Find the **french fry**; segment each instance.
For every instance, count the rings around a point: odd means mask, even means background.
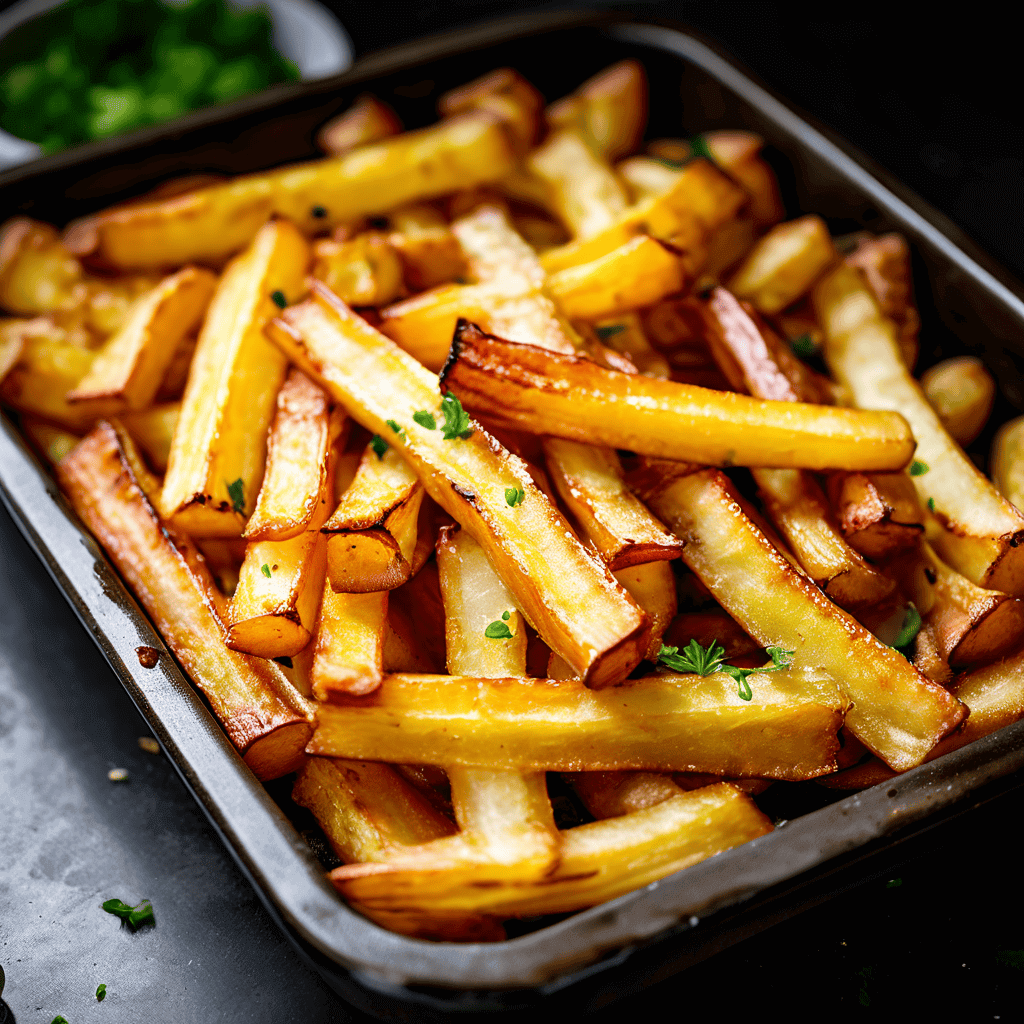
[[[995,382],[980,360],[970,355],[946,360],[928,369],[921,377],[921,385],[926,397],[937,413],[944,427],[960,446],[966,447],[980,434],[991,412],[995,397]]]
[[[664,560],[633,565],[613,572],[615,578],[651,618],[651,634],[645,658],[650,661],[656,661],[661,647],[663,635],[677,612],[677,599],[674,575],[671,566]]]
[[[433,207],[423,204],[414,204],[391,212],[389,216],[390,230],[386,237],[402,262],[405,283],[414,291],[420,291],[453,281],[467,275],[466,260],[458,241],[444,217]]]
[[[730,281],[730,290],[741,299],[749,299],[758,311],[767,315],[778,313],[808,292],[814,283],[836,261],[837,256],[827,228],[819,216],[810,215],[779,225],[758,241]]]
[[[169,535],[134,480],[113,427],[102,423],[59,465],[58,476],[77,513],[102,544],[183,667],[204,694],[231,741],[257,777],[266,781],[294,771],[303,762],[303,749],[311,733],[308,707],[274,663],[233,652],[224,645],[225,631],[207,594],[216,587],[211,579],[202,577],[201,560],[187,559],[180,549],[191,546],[185,537]]]
[[[815,288],[814,302],[826,336],[825,358],[839,383],[848,388],[857,407],[898,411],[908,418],[918,445],[914,484],[922,502],[931,506],[945,530],[932,542],[942,559],[978,586],[1017,595],[1024,594],[1024,518],[977,469],[949,435],[900,356],[893,325],[882,316],[875,301],[853,268],[841,266],[822,279]]]
[[[350,593],[370,593],[394,589],[411,578],[418,533],[418,519],[424,495],[423,488],[413,471],[395,448],[379,452],[371,445],[365,449],[354,480],[323,528],[328,537],[328,578],[336,591]]]
[[[287,218],[301,227],[316,231],[411,202],[498,179],[511,168],[514,159],[510,141],[499,119],[481,112],[451,118],[431,127],[365,145],[343,155],[233,179],[169,199],[133,202],[76,222],[65,234],[65,242],[75,255],[89,255],[120,269],[155,269],[193,262],[218,265],[249,244],[271,215]]]
[[[272,296],[281,293],[290,301],[302,295],[309,256],[307,243],[291,223],[280,219],[261,228],[249,249],[226,269],[220,281],[201,332],[172,445],[160,505],[161,514],[196,536],[240,536],[246,513],[252,509],[263,477],[267,430],[273,416],[277,394],[285,378],[286,359],[263,335],[263,327],[277,308]]]
[[[31,317],[68,306],[75,301],[76,288],[84,278],[81,265],[61,242],[57,230],[51,226],[25,217],[16,217],[4,223],[0,229],[0,305],[14,314]]]
[[[444,387],[456,394],[468,409],[485,413],[498,424],[668,459],[718,465],[758,465],[815,469],[844,468],[897,469],[907,464],[913,452],[913,440],[903,418],[891,415],[868,418],[851,410],[790,403],[776,403],[603,369],[586,359],[513,343],[483,333],[471,324],[460,323],[442,379]]]
[[[726,776],[807,779],[832,770],[838,743],[835,736],[846,705],[825,675],[793,670],[750,677],[758,700],[749,704],[738,697],[735,682],[724,673],[706,677],[665,674],[626,682],[619,686],[596,691],[575,680],[558,681],[390,674],[372,695],[321,707],[309,753],[399,763],[434,763],[523,770],[608,770],[697,771]]]
[[[562,500],[611,571],[658,560],[668,560],[678,557],[682,544],[648,510],[630,491],[623,480],[621,464],[613,451],[557,438],[545,438],[543,444],[548,470]]]
[[[25,416],[21,422],[22,428],[35,448],[47,461],[54,468],[74,449],[81,440],[81,436],[52,425],[44,421]]]
[[[710,131],[704,134],[703,139],[714,160],[741,184],[750,197],[749,210],[755,225],[762,229],[781,221],[786,214],[775,175],[768,163],[759,155],[763,146],[763,139],[751,132],[727,129]]]
[[[343,243],[327,239],[317,240],[314,245],[313,276],[322,281],[350,306],[382,306],[397,299],[403,293],[403,264],[388,238],[379,232],[364,232]]]
[[[915,547],[923,534],[925,516],[912,481],[903,473],[850,473],[830,475],[827,482],[829,499],[847,543],[866,558],[882,563],[901,552]]]
[[[142,450],[149,464],[156,473],[165,473],[174,433],[180,413],[180,402],[175,401],[153,405],[146,409],[137,412],[124,414],[121,419],[136,443]]]
[[[727,479],[717,470],[703,470],[676,479],[659,492],[644,495],[653,511],[687,542],[682,557],[734,619],[763,646],[775,645],[794,652],[794,663],[829,672],[852,703],[845,723],[858,738],[899,770],[920,763],[929,749],[960,722],[965,710],[941,688],[920,675],[899,653],[881,643],[851,617],[833,605],[773,547],[744,512],[743,505]],[[772,594],[771,602],[762,601],[761,594]]]
[[[671,375],[671,368],[667,360],[650,342],[643,328],[640,316],[636,313],[628,313],[609,321],[599,322],[594,325],[595,334],[605,346],[627,357],[640,373],[661,380],[668,380]]]
[[[543,99],[538,91],[516,71],[502,67],[460,87],[450,90],[441,97],[438,104],[439,114],[447,117],[474,110],[488,111],[502,120],[508,127],[515,141],[518,152],[525,154],[536,142],[539,129]]]
[[[277,396],[275,414],[268,433],[266,469],[253,512],[242,535],[249,541],[284,540],[297,536],[306,530],[319,509],[334,498],[326,489],[329,475],[331,446],[341,433],[344,425],[344,416],[340,412],[332,417],[329,399],[323,391],[299,371],[292,369]]]
[[[458,432],[473,431],[472,435],[445,440],[443,430],[432,430],[413,419],[416,411],[436,415],[441,404],[439,387],[433,375],[314,282],[312,300],[290,309],[267,332],[298,365],[319,379],[362,425],[401,445],[402,456],[414,467],[428,494],[485,547],[494,567],[514,595],[519,608],[548,644],[594,687],[620,681],[636,666],[647,646],[648,619],[570,534],[559,514],[536,488],[525,466],[469,422]],[[506,492],[515,487],[522,490],[525,498],[514,507],[507,503]],[[388,418],[399,424],[401,435],[387,425]],[[529,576],[520,571],[523,564],[532,566]]]
[[[25,338],[18,321],[1,321],[0,326],[0,384],[21,358],[25,345]]]
[[[736,658],[752,657],[759,658],[758,664],[763,664],[766,657],[762,646],[745,632],[742,628],[728,613],[721,609],[681,613],[674,618],[667,631],[664,639],[667,644],[681,649],[687,646],[690,640],[697,640],[705,649],[715,642],[722,646],[725,659],[732,664]]]
[[[616,164],[615,169],[617,174],[625,183],[631,192],[634,203],[641,202],[663,194],[675,185],[681,173],[680,167],[670,165],[664,161],[650,157],[637,155],[629,157]]]
[[[344,694],[363,694],[371,692],[379,686],[383,678],[384,648],[388,619],[388,592],[350,594],[335,592],[329,581],[324,584],[309,675],[312,695],[319,701],[331,701]]]
[[[105,405],[113,399],[126,410],[139,410],[151,405],[180,342],[200,324],[214,292],[216,277],[208,271],[192,267],[187,267],[165,279],[147,294],[137,300],[123,327],[98,351],[85,376],[67,396],[69,403],[101,401]]]
[[[1024,451],[1021,450],[1024,445],[1024,417],[1019,417],[1003,425],[999,430],[993,442],[990,456],[991,472],[993,482],[1003,496],[1013,503],[1019,509],[1024,509]]]
[[[598,820],[621,816],[653,807],[684,792],[668,775],[645,772],[607,772],[597,771],[568,773],[564,776],[590,813]]]
[[[401,131],[401,124],[396,114],[388,106],[372,95],[364,94],[356,99],[355,103],[348,110],[327,122],[317,134],[317,145],[324,152],[335,156],[344,154],[358,147],[390,137]]]

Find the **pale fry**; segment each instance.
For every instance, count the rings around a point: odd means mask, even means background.
[[[1002,426],[994,439],[990,456],[992,479],[999,491],[1020,510],[1024,508],[1024,417],[1019,417]]]
[[[330,155],[341,155],[360,146],[379,141],[401,132],[401,124],[395,113],[377,98],[367,93],[357,98],[351,108],[326,123],[318,132],[317,141],[319,148]]]
[[[944,361],[929,368],[921,377],[921,385],[926,397],[939,416],[944,427],[959,445],[966,447],[980,434],[991,412],[995,397],[995,382],[980,360],[972,356],[961,356]]]

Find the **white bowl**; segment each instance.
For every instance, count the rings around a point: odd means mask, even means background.
[[[272,40],[278,52],[297,66],[302,80],[325,78],[342,72],[352,65],[353,53],[351,41],[344,29],[331,12],[315,0],[230,0],[233,6],[245,9],[263,5],[268,11],[273,25]],[[16,27],[59,6],[62,0],[22,0],[0,15],[0,40]],[[0,129],[0,171],[37,158],[43,153],[37,144],[17,137]],[[163,0],[172,5],[176,0]]]

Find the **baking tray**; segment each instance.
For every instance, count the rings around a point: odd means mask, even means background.
[[[386,1018],[423,1020],[501,1014],[564,1004],[580,1014],[670,975],[841,890],[882,873],[965,823],[976,809],[1024,786],[1024,721],[875,788],[842,799],[811,784],[781,787],[780,815],[791,819],[777,831],[630,894],[494,946],[423,942],[387,933],[346,908],[326,880],[321,865],[267,790],[250,774],[201,700],[168,655],[146,670],[135,653],[142,644],[165,651],[164,644],[9,420],[0,429],[0,497],[153,729],[175,767],[282,930],[339,994],[366,1012]],[[994,423],[1023,409],[1024,300],[1019,284],[981,253],[949,222],[865,159],[777,99],[711,46],[684,28],[577,11],[506,19],[372,55],[335,80],[284,87],[162,127],[94,144],[0,175],[1,208],[58,223],[147,190],[172,175],[203,172],[240,173],[313,156],[316,128],[367,89],[394,105],[408,128],[431,122],[437,94],[498,66],[514,65],[554,99],[613,61],[637,56],[647,68],[651,86],[650,137],[690,134],[717,127],[749,127],[766,137],[790,215],[817,211],[836,232],[901,230],[912,243],[925,363],[969,350],[985,359],[1001,386]]]

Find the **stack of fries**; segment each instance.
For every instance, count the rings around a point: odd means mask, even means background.
[[[293,800],[311,811],[340,863],[329,877],[358,911],[399,933],[448,940],[500,940],[506,920],[570,912],[610,899],[772,830],[755,799],[767,786],[797,779],[856,789],[906,770],[1024,716],[1024,420],[1006,425],[996,439],[991,483],[963,453],[991,413],[995,384],[978,360],[951,360],[913,378],[919,322],[909,287],[909,249],[898,235],[833,240],[817,215],[784,222],[777,184],[755,135],[733,130],[643,144],[647,90],[641,65],[625,61],[549,107],[519,74],[503,69],[442,97],[435,126],[402,133],[394,113],[369,95],[322,131],[325,159],[223,182],[187,182],[74,223],[63,232],[21,218],[4,226],[0,259],[0,393],[253,772],[264,781],[296,773]]]

